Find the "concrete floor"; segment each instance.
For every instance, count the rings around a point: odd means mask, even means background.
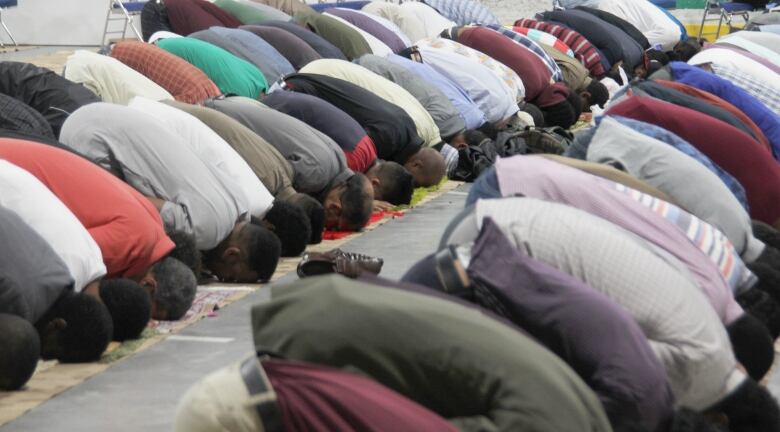
[[[255,303],[267,301],[269,297],[269,288],[263,288],[221,310],[217,317],[205,319],[156,345],[122,361],[100,374],[50,400],[18,419],[0,428],[0,432],[31,432],[56,430],[85,432],[110,430],[115,432],[130,431],[160,432],[171,430],[177,402],[190,385],[208,373],[252,354],[249,310]],[[382,257],[386,260],[381,276],[398,279],[413,263],[434,250],[447,223],[463,206],[467,184],[414,210],[402,218],[390,222],[347,243],[342,249]],[[776,397],[780,397],[780,375],[774,372],[768,387]],[[298,277],[291,273],[277,283],[289,283]]]
[[[221,310],[217,317],[205,319],[155,345],[116,364],[104,372],[57,396],[0,429],[3,432],[70,431],[159,432],[172,430],[175,408],[182,394],[197,380],[210,372],[251,355],[252,348],[249,313],[252,305],[269,300],[269,288],[263,288]],[[349,251],[384,257],[385,263],[381,276],[397,280],[415,262],[434,250],[447,223],[463,206],[467,184],[417,208],[402,218],[391,221],[345,244],[342,248]],[[288,283],[298,278],[291,273],[277,283]]]

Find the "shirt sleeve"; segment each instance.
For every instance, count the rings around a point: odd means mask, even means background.
[[[194,231],[190,217],[185,207],[167,200],[160,210],[161,217],[166,230],[173,231],[183,231],[189,234],[194,234]]]

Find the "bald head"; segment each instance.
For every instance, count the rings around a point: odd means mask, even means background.
[[[446,166],[444,158],[440,152],[432,148],[422,148],[407,161],[404,166],[412,175],[417,186],[428,187],[438,184],[444,176],[446,171]]]

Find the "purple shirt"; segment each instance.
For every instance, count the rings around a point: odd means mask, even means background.
[[[731,290],[715,265],[686,235],[678,226],[610,186],[607,180],[601,179],[576,169],[540,157],[528,156],[516,156],[500,159],[495,164],[499,187],[503,196],[521,195],[561,203],[580,209],[611,222],[644,239],[670,254],[685,265],[724,324],[729,324],[745,313],[742,308],[735,300]]]
[[[650,430],[655,430],[672,415],[673,398],[664,367],[655,355],[639,325],[625,310],[605,295],[573,277],[545,263],[518,252],[492,220],[486,220],[471,253],[471,257],[467,272],[471,280],[476,303],[505,317],[525,330],[568,363],[597,394],[611,420],[630,418],[639,420]]]
[[[367,15],[354,10],[341,8],[329,8],[326,13],[338,17],[344,20],[366,32],[372,35],[387,45],[394,52],[400,52],[406,48],[406,44],[393,32],[378,22],[374,20]]]

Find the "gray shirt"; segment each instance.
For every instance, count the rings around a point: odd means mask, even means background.
[[[206,106],[217,110],[237,120],[262,137],[277,149],[291,165],[294,172],[293,187],[299,192],[315,195],[323,194],[347,180],[353,173],[347,166],[346,159],[342,150],[332,139],[297,119],[264,106],[244,103],[227,98],[225,99],[211,99],[205,102]]]
[[[604,118],[591,142],[587,154],[587,161],[616,165],[633,176],[655,187],[670,196],[672,200],[699,218],[716,227],[728,237],[745,262],[753,262],[761,253],[766,245],[753,237],[750,217],[723,182],[714,174],[705,167],[683,153],[671,147],[626,126],[611,118]]]
[[[4,207],[0,207],[0,244],[14,246],[0,248],[0,313],[14,314],[34,323],[44,315],[66,290],[72,290],[74,282],[67,267],[47,242],[30,227],[14,212]]]
[[[223,173],[208,166],[175,134],[154,117],[124,106],[102,103],[96,103],[78,110],[72,114],[64,124],[60,137],[61,141],[104,167],[118,166],[124,176],[124,180],[144,195],[158,198],[167,202],[159,212],[167,229],[180,230],[194,234],[198,249],[211,250],[230,235],[237,221],[246,217],[248,213],[248,200],[236,183]]]
[[[725,328],[701,292],[688,280],[627,231],[588,213],[565,205],[528,198],[506,198],[498,200],[479,200],[471,216],[455,221],[464,229],[456,229],[443,239],[444,244],[463,244],[474,240],[486,217],[492,218],[518,250],[573,276],[612,299],[632,315],[649,341],[652,349],[665,366],[673,392],[679,405],[699,410],[709,407],[721,399],[746,378],[738,369]]]
[[[442,137],[451,137],[465,130],[465,124],[458,111],[445,94],[435,87],[424,82],[416,75],[405,68],[384,58],[375,55],[367,54],[354,61],[354,62],[399,85],[409,92],[430,113],[438,128]]]

